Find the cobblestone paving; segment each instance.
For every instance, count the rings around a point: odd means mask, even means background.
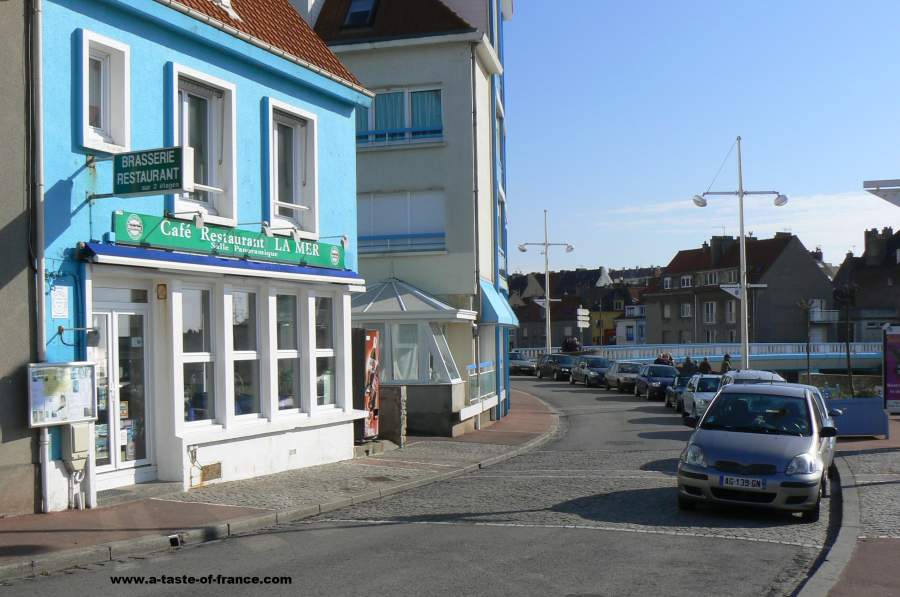
[[[883,451],[875,450],[869,452],[853,453],[844,456],[853,472],[860,499],[860,511],[861,523],[860,538],[900,538],[900,449],[888,449]]]

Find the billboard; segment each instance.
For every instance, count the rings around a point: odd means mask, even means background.
[[[885,409],[892,414],[900,412],[900,326],[892,326],[885,329],[883,341],[883,386]]]

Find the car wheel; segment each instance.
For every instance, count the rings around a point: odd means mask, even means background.
[[[822,491],[822,487],[820,484],[819,495],[814,506],[810,510],[802,511],[801,516],[803,521],[809,523],[815,523],[820,519]]]
[[[570,385],[574,385],[575,383],[574,373],[570,373],[569,377],[569,381]]]
[[[633,394],[635,397],[639,397],[640,395],[638,388],[639,387],[635,384],[634,388],[633,389]]]
[[[542,369],[538,369],[536,373],[536,375],[538,379],[542,379],[543,378],[543,374]]]
[[[605,388],[608,392],[609,391],[611,390],[611,386],[609,382],[610,381],[605,380]]]
[[[674,406],[676,413],[682,413],[683,411],[683,403],[680,401],[676,399]]]
[[[694,510],[696,506],[696,502],[691,499],[679,494],[678,497],[678,509],[684,511]]]
[[[553,376],[553,380],[556,381],[560,381],[560,375],[559,371],[554,371]]]

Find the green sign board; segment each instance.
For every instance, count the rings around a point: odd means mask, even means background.
[[[313,241],[295,240],[290,237],[274,236],[270,237],[260,233],[237,229],[208,225],[198,228],[192,222],[127,212],[114,212],[113,217],[113,230],[117,244],[145,246],[180,251],[271,262],[338,269],[345,269],[345,254],[342,246]]]
[[[113,196],[135,196],[163,194],[177,192],[193,192],[193,150],[189,147],[169,147],[118,154],[114,156],[113,175]]]

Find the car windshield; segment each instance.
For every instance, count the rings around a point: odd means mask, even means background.
[[[804,398],[778,395],[743,393],[722,393],[712,404],[700,425],[701,429],[767,434],[806,436],[811,435],[811,426],[807,403]]]
[[[508,355],[509,360],[526,360],[523,356],[517,353],[513,352]]]
[[[632,363],[622,363],[619,367],[619,372],[624,373],[639,373],[640,365]]]
[[[573,357],[566,355],[561,356],[557,357],[557,362],[561,365],[565,365],[567,366],[572,364],[573,362]]]
[[[675,383],[675,387],[685,387],[689,381],[691,377],[689,376],[679,376],[678,378],[677,376]]]
[[[677,375],[677,371],[674,367],[668,366],[650,366],[648,372],[648,376],[653,377],[674,377]]]
[[[696,391],[701,392],[715,392],[718,390],[720,381],[718,378],[699,378]]]
[[[609,368],[609,362],[607,359],[600,357],[588,357],[584,359],[588,368]]]

